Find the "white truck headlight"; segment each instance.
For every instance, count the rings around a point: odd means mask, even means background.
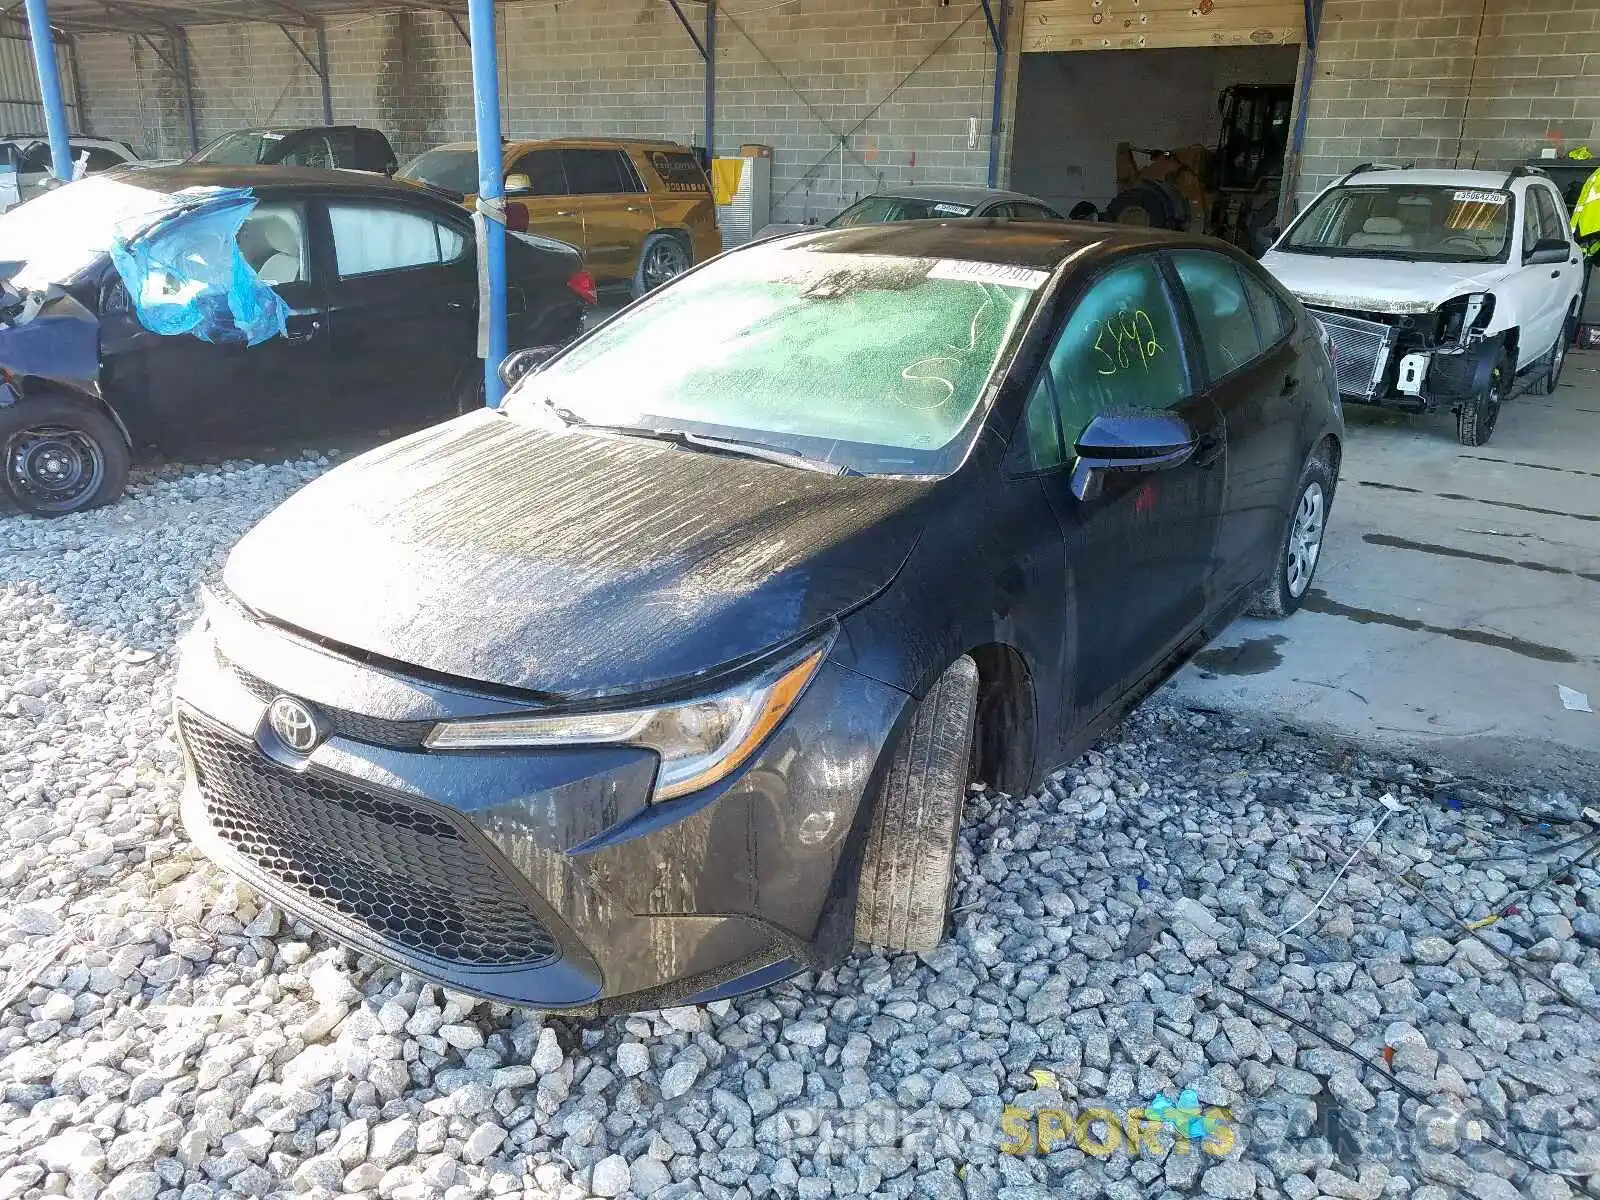
[[[674,704],[601,712],[560,715],[501,717],[438,723],[424,741],[427,748],[440,751],[521,747],[569,747],[583,745],[631,745],[655,751],[661,758],[652,799],[666,800],[704,788],[726,777],[748,759],[795,704],[824,658],[827,646],[815,646],[742,683],[711,695]]]

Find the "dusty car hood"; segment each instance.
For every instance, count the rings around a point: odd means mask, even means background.
[[[1271,251],[1261,259],[1262,266],[1305,303],[1324,307],[1395,314],[1430,312],[1452,297],[1488,289],[1510,272],[1507,264],[1414,262],[1375,258],[1344,258]]]
[[[247,534],[227,560],[224,584],[244,604],[265,616],[328,640],[433,672],[560,697],[643,691],[684,680],[783,643],[875,594],[902,565],[923,526],[918,503],[933,485],[909,480],[835,477],[757,461],[683,451],[667,444],[540,430],[482,411],[369,452],[304,488]]]

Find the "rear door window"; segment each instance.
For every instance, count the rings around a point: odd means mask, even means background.
[[[308,134],[295,139],[280,160],[283,165],[322,169],[332,169],[336,162],[332,148],[326,136],[321,134]]]
[[[1241,270],[1263,346],[1267,348],[1274,346],[1290,333],[1292,321],[1286,308],[1279,298],[1249,270]]]
[[[291,202],[264,200],[257,204],[243,222],[236,239],[242,255],[264,284],[274,287],[302,282],[309,278],[309,260],[304,212],[300,205]]]
[[[1258,357],[1263,349],[1239,269],[1229,257],[1209,251],[1175,251],[1171,256],[1188,297],[1196,319],[1207,369],[1212,381],[1229,375]]]
[[[618,152],[604,149],[569,149],[560,151],[571,195],[614,194],[634,190],[630,180],[625,176]]]
[[[1027,433],[1035,469],[1047,469],[1069,460],[1078,437],[1094,417],[1108,411],[1133,408],[1171,409],[1192,393],[1176,318],[1157,262],[1148,255],[1115,267],[1092,283],[1065,322],[1048,361],[1037,380],[1026,411]]]
[[[569,194],[567,178],[564,168],[562,152],[555,150],[536,150],[523,155],[514,162],[510,173],[526,175],[531,184],[526,194],[540,196],[560,196]]]
[[[467,240],[461,232],[417,210],[366,203],[330,202],[327,209],[333,236],[336,270],[341,279],[453,262],[463,254]]]
[[[1562,218],[1554,193],[1546,186],[1536,185],[1529,188],[1529,194],[1539,213],[1542,238],[1567,240],[1567,228]]]
[[[331,132],[327,137],[333,162],[336,166],[348,168],[360,168],[365,165],[358,160],[354,130],[339,129]]]

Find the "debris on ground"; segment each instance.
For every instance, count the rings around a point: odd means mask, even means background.
[[[1582,818],[1582,797],[1490,783],[1154,701],[1032,796],[971,795],[961,842],[954,937],[928,956],[856,954],[838,968],[741,999],[585,1023],[542,1018],[439,989],[323,940],[197,855],[175,822],[181,763],[168,726],[174,641],[195,614],[195,589],[249,524],[329,464],[311,458],[142,473],[118,506],[49,522],[0,515],[0,997],[0,1198],[58,1195],[175,1200],[223,1195],[430,1197],[845,1197],[1168,1200],[1190,1197],[1559,1199],[1583,1192],[1600,1169],[1600,999],[1600,834]]]

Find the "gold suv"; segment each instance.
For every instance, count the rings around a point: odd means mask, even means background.
[[[504,142],[503,155],[507,197],[527,206],[530,231],[569,243],[585,252],[586,266],[600,285],[626,283],[637,297],[723,249],[711,191],[701,164],[687,148],[673,142],[595,138]],[[460,141],[427,151],[411,162],[399,175],[457,195],[471,207],[479,181],[474,144]]]

